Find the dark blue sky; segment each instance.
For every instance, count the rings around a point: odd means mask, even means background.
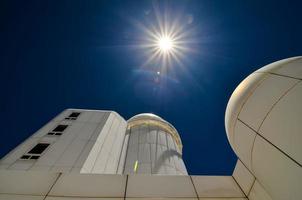
[[[0,10],[1,21],[0,38],[0,85],[1,89],[0,108],[1,137],[0,144],[0,153],[1,157],[33,133],[65,108],[103,109],[114,110],[127,119],[136,114],[144,112],[152,112],[172,123],[179,130],[184,146],[184,160],[190,174],[231,174],[237,159],[228,143],[224,127],[224,116],[227,103],[232,91],[245,77],[258,68],[277,60],[302,54],[302,28],[301,24],[302,14],[300,1],[244,1],[240,0],[214,1],[187,0],[181,1],[163,1],[158,5],[171,9],[170,16],[192,16],[194,20],[190,25],[194,30],[193,39],[194,52],[186,52],[184,67],[175,66],[165,75],[155,82],[156,74],[146,68],[142,70],[141,65],[145,62],[146,52],[134,47],[144,35],[132,22],[152,23],[152,1],[62,1],[42,1],[1,1]]]

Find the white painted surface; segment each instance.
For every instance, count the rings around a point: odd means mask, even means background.
[[[3,170],[0,170],[0,194],[13,194],[36,195],[46,195],[55,181],[59,175],[58,173],[41,172],[29,171],[4,170]]]
[[[109,173],[116,174],[124,140],[127,123],[124,119],[115,112],[107,111],[72,109],[67,109],[61,113],[13,150],[0,161],[0,165],[2,169],[22,170],[30,170],[62,172],[79,171],[90,173]],[[51,144],[42,154],[38,160],[22,160],[19,158],[35,146],[39,141]],[[56,127],[63,124],[68,126],[60,136],[52,135],[47,135]],[[81,113],[76,120],[65,120],[72,112],[79,112]]]
[[[255,178],[251,173],[243,164],[240,160],[237,160],[237,163],[233,172],[233,175],[232,175],[241,188],[245,194],[246,195],[248,195],[254,183],[255,179]]]
[[[234,133],[234,148],[237,155],[237,156],[241,158],[242,160],[251,171],[251,167],[252,157],[251,159],[252,154],[252,150],[254,142],[256,135],[256,133],[240,121],[238,120],[235,126]]]
[[[128,124],[134,122],[130,120],[142,120],[142,122],[133,126],[129,127],[129,143],[126,158],[126,162],[124,172],[124,174],[145,174],[178,175],[187,175],[187,171],[182,159],[181,150],[175,140],[167,129],[164,129],[162,126],[150,123],[147,121],[150,120],[155,122],[159,121],[165,124],[168,128],[175,129],[170,124],[161,118],[155,115],[151,114],[140,114],[128,120]],[[136,171],[134,170],[137,162],[137,167]]]
[[[0,200],[44,200],[44,196],[40,196],[26,195],[14,195],[4,194],[0,194]]]
[[[250,194],[250,199],[288,199],[302,199],[302,192],[301,188],[302,182],[302,120],[302,84],[301,80],[302,74],[302,57],[296,57],[273,63],[259,70],[252,74],[240,84],[231,97],[227,107],[225,122],[228,138],[232,147],[240,159],[255,177],[257,183],[253,188]],[[236,179],[240,182],[240,176],[235,174]],[[241,179],[248,178],[245,176],[241,175]],[[242,189],[247,190],[243,184]]]
[[[189,176],[161,176],[139,175],[129,175],[128,179],[127,190],[127,197],[146,197],[144,198],[153,197],[157,198],[174,197],[180,197],[178,198],[184,197],[195,198],[197,197],[193,186]]]
[[[125,192],[126,181],[126,177],[122,175],[110,175],[88,174],[67,174],[62,175],[56,183],[51,190],[49,194],[51,196],[69,196],[74,197],[78,196],[83,197],[123,197]]]
[[[198,197],[244,197],[244,195],[241,190],[237,184],[234,180],[232,176],[192,176],[193,181],[198,194]]]
[[[286,96],[285,96],[279,101],[268,115],[261,128],[259,132],[262,135],[267,139],[302,165],[302,102],[302,82],[299,82],[296,86],[289,91]]]
[[[259,130],[262,123],[267,114],[273,106],[282,96],[286,92],[298,82],[299,80],[287,78],[281,76],[273,75],[269,74],[253,92],[251,96],[248,98],[240,112],[239,118],[246,123],[255,130]]]
[[[274,200],[271,197],[259,183],[256,179],[255,183],[252,188],[250,193],[248,197],[249,199],[250,200]]]

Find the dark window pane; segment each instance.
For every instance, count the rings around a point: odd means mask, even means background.
[[[52,131],[57,132],[62,132],[66,129],[68,125],[59,125]]]
[[[40,154],[50,145],[46,143],[40,143],[38,144],[32,149],[27,153],[34,154]]]
[[[68,116],[71,117],[77,118],[80,114],[80,112],[73,112]]]
[[[31,156],[30,160],[31,159],[37,159],[41,156]]]
[[[30,156],[28,155],[24,155],[20,158],[23,159],[29,159]]]
[[[54,135],[56,133],[52,132],[49,132],[48,135]]]

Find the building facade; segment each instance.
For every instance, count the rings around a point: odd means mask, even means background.
[[[161,118],[153,114],[141,114],[134,117],[127,121],[117,113],[112,111],[89,110],[75,109],[67,109],[61,113],[21,144],[3,158],[0,163],[1,169],[65,172],[93,173],[104,174],[154,174],[187,175],[187,171],[182,159],[182,144],[178,133],[172,125]]]

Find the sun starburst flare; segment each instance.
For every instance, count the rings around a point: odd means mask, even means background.
[[[141,40],[139,47],[146,53],[146,57],[145,61],[142,66],[144,67],[153,66],[158,66],[157,70],[164,74],[168,70],[173,66],[184,66],[185,55],[194,49],[190,48],[194,42],[192,38],[192,32],[193,28],[192,24],[193,20],[191,15],[189,19],[185,17],[187,15],[183,15],[179,12],[174,12],[178,14],[175,16],[166,10],[160,10],[156,4],[152,11],[148,13],[148,20],[145,21],[146,23],[136,21],[136,24],[142,33]]]

